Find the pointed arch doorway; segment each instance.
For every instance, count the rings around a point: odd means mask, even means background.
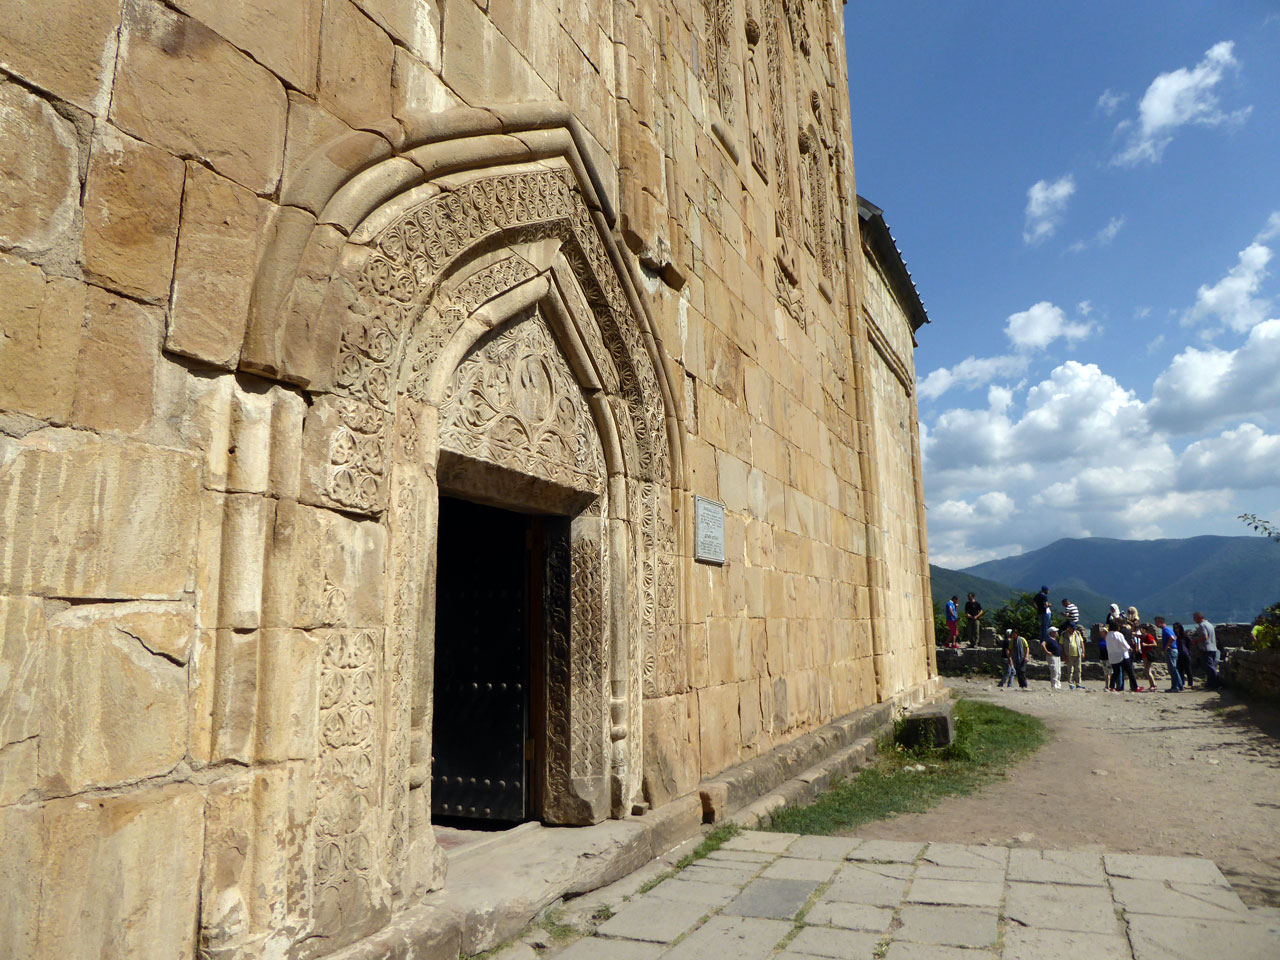
[[[528,630],[530,698],[521,707],[541,746],[525,756],[523,815],[552,824],[586,824],[626,815],[641,795],[641,698],[671,692],[683,681],[676,547],[680,431],[653,326],[610,231],[612,213],[562,104],[459,111],[423,118],[391,153],[345,170],[334,159],[367,157],[367,133],[320,148],[281,197],[283,211],[260,265],[239,369],[289,385],[306,403],[296,472],[271,473],[271,489],[308,519],[359,535],[377,561],[359,570],[359,605],[336,604],[306,636],[315,646],[314,742],[292,760],[297,790],[257,793],[242,813],[250,836],[276,830],[285,801],[299,853],[278,871],[290,881],[287,928],[306,932],[298,959],[351,942],[384,924],[400,907],[443,882],[445,862],[433,831],[433,759],[458,742],[456,731],[435,730],[438,601],[454,587],[438,567],[474,545],[477,521],[512,542],[541,525],[523,605],[543,634]],[[289,585],[318,579],[313,557],[289,554],[286,526],[258,554],[270,623],[291,624]],[[291,676],[277,649],[263,642],[256,689],[217,664],[212,702],[269,704],[290,694]],[[264,935],[268,921],[258,917],[243,931],[201,933],[211,945]],[[473,580],[515,584],[519,570],[481,562]],[[458,501],[504,513],[486,522],[454,512]]]

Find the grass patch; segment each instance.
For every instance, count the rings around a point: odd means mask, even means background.
[[[944,749],[904,750],[888,738],[881,742],[876,762],[850,779],[840,780],[810,805],[776,811],[762,829],[783,832],[829,835],[898,814],[926,811],[948,796],[970,794],[1042,745],[1047,739],[1047,727],[1037,718],[990,703],[964,699],[955,702],[956,741]],[[922,764],[927,768],[921,773],[906,768]]]
[[[579,936],[579,931],[572,925],[563,921],[561,909],[553,908],[546,911],[537,922],[548,935],[552,943],[559,944],[567,943]]]
[[[721,848],[724,843],[741,832],[742,828],[739,824],[729,822],[721,825],[708,832],[695,850],[684,856],[671,868],[645,882],[637,891],[637,895],[646,893],[694,862]]]
[[[721,825],[709,831],[693,852],[682,857],[675,865],[675,870],[682,870],[697,860],[705,857],[709,854],[718,850],[730,839],[740,833],[742,829],[739,824],[730,822]]]

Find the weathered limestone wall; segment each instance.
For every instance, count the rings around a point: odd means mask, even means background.
[[[832,0],[0,0],[0,884],[0,942],[13,958],[323,956],[363,936],[445,878],[429,824],[435,508],[438,489],[517,474],[540,505],[574,505],[563,561],[575,611],[552,640],[565,690],[548,717],[555,820],[580,823],[685,795],[703,779],[830,720],[932,680],[913,400],[873,346],[859,312],[861,280],[841,6]],[[541,380],[561,403],[512,404],[514,433],[479,424],[471,398],[500,404],[466,365],[487,332],[506,324],[512,364],[558,346]],[[692,561],[692,495],[725,502],[727,564]],[[912,377],[902,314],[870,308]],[[575,445],[572,424],[595,423],[599,444]]]
[[[936,671],[930,661],[932,649],[931,600],[923,510],[923,490],[915,394],[914,339],[905,309],[894,295],[874,252],[864,246],[862,313],[872,350],[866,355],[875,469],[873,489],[877,495],[878,509],[868,509],[868,520],[878,532],[883,574],[881,619],[886,640],[881,669],[890,689],[903,689]]]

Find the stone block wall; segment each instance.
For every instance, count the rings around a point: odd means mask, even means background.
[[[1235,649],[1224,653],[1220,671],[1224,682],[1253,696],[1280,702],[1280,650],[1259,650]]]
[[[444,878],[429,822],[431,598],[434,570],[435,462],[419,469],[419,452],[449,443],[436,403],[382,403],[379,385],[407,397],[409,373],[379,380],[409,341],[383,342],[383,307],[418,279],[380,259],[409,214],[491,168],[511,178],[519,237],[473,244],[476,285],[449,290],[473,327],[552,300],[567,318],[633,316],[624,351],[583,319],[554,321],[583,392],[573,415],[632,422],[637,435],[603,436],[610,515],[576,539],[612,561],[631,591],[593,599],[630,645],[573,662],[598,670],[591,723],[567,722],[566,740],[621,783],[616,812],[689,794],[701,780],[852,711],[937,681],[924,650],[930,616],[890,598],[899,574],[916,586],[924,562],[916,435],[881,435],[913,407],[878,377],[864,320],[841,5],[778,0],[57,0],[0,0],[0,838],[0,942],[13,958],[323,956],[377,928]],[[725,503],[725,565],[693,561],[692,496]],[[436,203],[440,245],[460,246],[455,209]],[[637,436],[661,436],[662,464],[641,463]],[[428,318],[451,316],[440,298],[413,302]],[[883,318],[909,372],[911,341]]]

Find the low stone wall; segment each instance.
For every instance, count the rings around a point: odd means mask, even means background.
[[[1233,651],[1225,657],[1219,673],[1226,684],[1254,696],[1280,701],[1280,650],[1273,649],[1258,651],[1240,649]]]
[[[1000,649],[996,647],[981,647],[953,650],[939,647],[936,652],[938,672],[942,676],[963,676],[976,674],[997,677],[1002,676],[1004,660]],[[1049,680],[1049,669],[1047,660],[1032,655],[1027,667],[1027,678],[1037,680]],[[1086,660],[1083,669],[1083,679],[1100,681],[1104,679],[1107,670],[1096,658],[1096,649],[1093,649],[1094,659]],[[1064,660],[1063,671],[1065,677],[1066,665]]]
[[[1253,623],[1224,623],[1215,626],[1215,637],[1219,648],[1234,647],[1248,647],[1252,645],[1253,639],[1252,635]]]

